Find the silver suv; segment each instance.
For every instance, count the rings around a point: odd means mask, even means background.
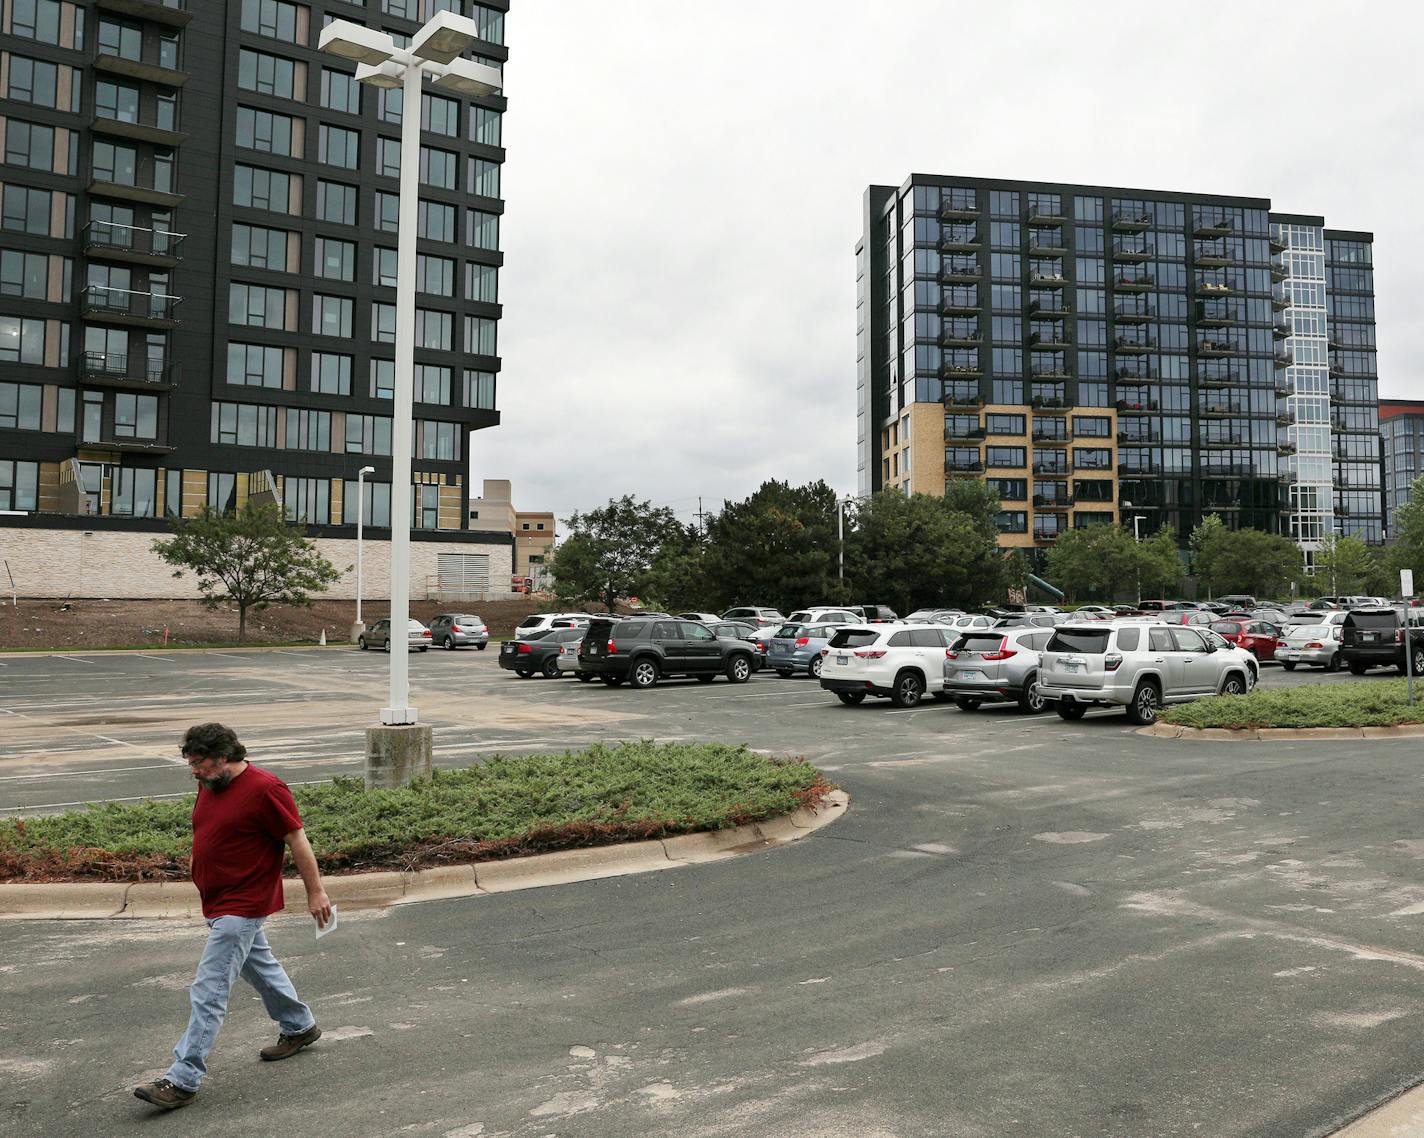
[[[1065,720],[1081,719],[1089,705],[1123,706],[1131,723],[1153,724],[1162,706],[1219,694],[1244,694],[1255,685],[1259,668],[1246,652],[1223,646],[1225,642],[1194,627],[1127,621],[1116,621],[1091,624],[1074,624],[1057,627],[1042,655],[1038,688],[1043,699],[1055,703],[1058,714]]]
[[[1017,702],[1025,714],[1043,711],[1044,701],[1038,689],[1040,654],[1053,636],[1052,630],[1031,626],[1019,626],[967,632],[958,637],[947,651],[944,666],[944,693],[963,711],[974,711],[985,701]]]

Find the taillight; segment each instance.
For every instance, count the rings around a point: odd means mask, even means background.
[[[610,638],[607,642],[607,646],[606,649],[609,654],[616,652],[616,645],[615,640]]]
[[[1323,643],[1317,641],[1313,641],[1306,644],[1304,648],[1311,649],[1323,649]]]
[[[809,638],[805,637],[800,637],[795,642],[795,647],[803,647],[809,645]]]
[[[1104,658],[1104,669],[1108,672],[1113,672],[1117,670],[1123,662],[1123,656],[1118,653],[1107,653]]]
[[[460,633],[464,630],[458,625],[452,625],[452,631],[456,633]]]
[[[859,658],[866,659],[878,659],[882,658],[887,654],[887,650],[883,649],[876,650],[872,649],[854,650],[854,655]]]
[[[517,654],[528,654],[532,653],[532,647],[526,643],[520,643],[517,647]]]
[[[829,645],[820,651],[820,655],[824,657],[829,655]]]
[[[1001,640],[1001,643],[997,651],[983,654],[982,659],[989,661],[1001,661],[1012,657],[1017,654],[1016,650],[1008,647],[1008,642],[1006,637]]]
[[[432,632],[428,629],[424,629],[422,633],[422,637],[428,638],[432,636]]]
[[[957,650],[947,648],[945,651],[945,657],[948,659],[953,660],[957,659],[959,654]]]
[[[1396,643],[1402,643],[1404,638],[1402,629],[1397,629],[1395,636]]]

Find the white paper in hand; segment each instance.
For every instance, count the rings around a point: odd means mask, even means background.
[[[334,904],[331,909],[331,914],[330,918],[324,927],[318,925],[315,932],[315,939],[319,940],[333,931],[337,928],[339,923],[337,910]]]

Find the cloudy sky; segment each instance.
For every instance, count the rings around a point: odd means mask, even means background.
[[[912,171],[1260,196],[1282,211],[1323,214],[1332,227],[1374,231],[1381,395],[1424,397],[1409,345],[1424,334],[1424,313],[1406,281],[1407,265],[1424,252],[1420,130],[1424,109],[1417,50],[1424,18],[1413,6],[1350,7],[1341,3],[1243,1],[1191,8],[1117,2],[972,4],[954,0],[517,0],[507,21],[505,145],[500,407],[503,425],[472,436],[473,480],[511,477],[517,506],[569,515],[625,493],[671,507],[683,519],[751,494],[765,479],[824,480],[841,492],[855,491],[854,249],[867,184],[901,184]]]

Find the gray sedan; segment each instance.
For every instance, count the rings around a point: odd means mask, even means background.
[[[1300,664],[1321,667],[1330,672],[1337,672],[1341,666],[1340,645],[1342,627],[1341,623],[1323,624],[1313,625],[1292,625],[1284,630],[1284,639],[1275,651],[1274,658],[1285,670],[1290,671]]]
[[[452,649],[473,645],[477,650],[485,650],[489,641],[489,630],[478,615],[446,613],[437,615],[428,624],[434,645]]]
[[[947,652],[944,664],[944,693],[963,711],[974,711],[984,702],[1017,702],[1025,713],[1043,711],[1044,701],[1038,690],[1039,655],[1054,634],[1052,630],[1030,625],[1012,627],[968,631],[959,636]]]

